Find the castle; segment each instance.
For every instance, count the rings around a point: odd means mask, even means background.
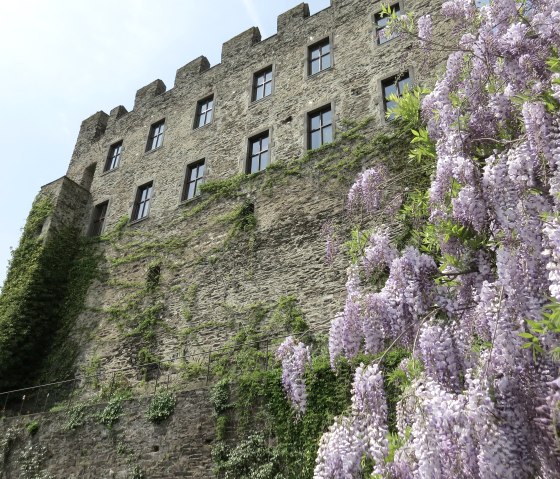
[[[112,388],[123,382],[149,396],[162,380],[182,392],[173,423],[164,429],[147,430],[138,420],[141,403],[131,406],[130,437],[147,477],[213,477],[209,450],[215,431],[207,391],[213,354],[245,328],[263,328],[271,338],[282,334],[266,315],[283,300],[297,303],[311,328],[323,332],[343,301],[345,275],[325,263],[322,228],[327,221],[341,222],[348,183],[362,167],[379,156],[396,157],[400,152],[368,150],[364,139],[391,130],[386,117],[390,93],[400,94],[407,85],[427,83],[433,76],[433,64],[417,52],[414,37],[386,35],[381,1],[331,0],[331,6],[311,16],[305,2],[278,16],[277,34],[262,40],[258,28],[249,29],[223,44],[221,63],[211,67],[204,56],[179,67],[171,90],[159,79],[137,90],[132,111],[118,105],[108,113],[100,111],[83,121],[66,176],[42,187],[37,199],[48,198],[51,207],[35,234],[45,243],[67,228],[79,231],[79,237],[100,238],[94,249],[103,256],[102,273],[91,280],[83,294],[83,305],[68,327],[67,336],[76,347],[66,357],[82,378],[75,383],[88,397],[85,376],[101,376]],[[43,458],[46,468],[57,477],[125,477],[132,467],[92,430],[72,439],[64,438],[55,421],[47,418],[39,434],[48,445],[51,459]],[[426,0],[399,0],[390,3],[393,11],[423,14],[436,11],[441,3]],[[184,371],[173,367],[186,358],[192,386],[184,387]],[[50,405],[53,395],[34,391],[37,403]],[[18,477],[16,464],[8,464],[0,477]],[[65,379],[66,371],[54,362],[52,379]],[[27,399],[18,412],[34,412]],[[20,395],[2,393],[6,404]],[[67,452],[80,449],[79,458]],[[342,161],[352,153],[352,161]]]

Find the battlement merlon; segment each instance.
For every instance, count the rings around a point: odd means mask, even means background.
[[[282,35],[283,33],[301,29],[302,24],[310,15],[309,5],[306,3],[300,3],[300,4],[285,12],[278,16],[277,21],[277,31],[278,35]]]
[[[202,73],[210,68],[210,64],[208,60],[205,56],[200,56],[177,70],[174,84],[175,86],[186,83],[192,80],[193,78]]]
[[[78,137],[78,142],[86,141],[91,143],[101,137],[105,132],[109,117],[104,111],[99,111],[82,121]]]
[[[135,97],[134,108],[135,109],[147,103],[157,96],[158,96],[166,92],[166,86],[162,80],[158,79],[137,90]]]
[[[253,46],[261,41],[261,34],[258,27],[252,27],[247,30],[227,41],[222,45],[221,62],[224,63],[233,63],[231,62],[239,63],[239,59],[243,57],[243,52],[249,49]]]

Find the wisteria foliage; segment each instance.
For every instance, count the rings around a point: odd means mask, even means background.
[[[373,477],[404,478],[551,479],[560,477],[560,389],[559,366],[548,352],[557,345],[558,337],[544,331],[541,341],[541,354],[536,355],[523,343],[531,322],[539,321],[550,299],[560,301],[560,72],[551,68],[549,61],[560,50],[560,0],[494,0],[478,7],[473,0],[445,1],[440,14],[452,22],[458,39],[455,51],[449,55],[444,73],[422,103],[422,118],[437,155],[429,195],[429,221],[438,246],[428,254],[410,245],[400,253],[392,243],[385,225],[375,227],[361,261],[349,267],[345,308],[333,320],[328,341],[333,369],[339,357],[354,358],[361,351],[375,355],[396,344],[409,349],[413,360],[423,363],[423,371],[412,375],[406,365],[401,366],[409,380],[397,404],[398,446],[389,454],[387,414],[383,380],[377,362],[357,368],[352,393],[352,412],[338,419],[320,441],[315,477],[325,479],[360,478],[364,459],[372,461]],[[379,165],[361,174],[349,192],[348,207],[374,217],[382,202],[387,201],[383,187],[390,173]],[[432,30],[437,14],[419,19],[415,33],[423,47],[434,48]],[[374,270],[389,270],[385,285],[375,291],[368,280]],[[410,34],[410,19],[397,19]]]

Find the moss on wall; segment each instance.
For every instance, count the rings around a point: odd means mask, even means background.
[[[53,203],[51,197],[43,196],[36,200],[29,215],[18,247],[13,252],[8,274],[0,298],[0,389],[10,389],[28,386],[43,374],[43,379],[58,378],[68,374],[76,354],[68,354],[66,339],[73,320],[81,309],[88,285],[95,275],[97,260],[91,245],[79,240],[79,230],[70,227],[64,228],[45,237],[40,233],[53,209]],[[56,370],[48,374],[48,364],[56,366]]]

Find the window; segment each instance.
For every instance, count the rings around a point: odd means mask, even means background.
[[[151,198],[153,193],[153,182],[151,182],[146,184],[139,187],[137,192],[132,215],[132,220],[134,221],[139,220],[148,216]]]
[[[122,141],[112,145],[109,150],[108,156],[106,160],[104,171],[110,171],[114,169],[119,165],[122,149],[123,144]]]
[[[475,0],[475,5],[477,8],[481,8],[483,6],[489,6],[490,2],[490,0]]]
[[[331,107],[330,105],[322,109],[308,114],[308,149],[314,149],[319,147],[322,145],[332,142],[333,138],[332,119],[332,114]]]
[[[269,164],[270,160],[269,143],[269,133],[268,131],[249,139],[249,149],[246,169],[246,173],[255,173],[265,169]]]
[[[392,93],[398,96],[401,96],[407,87],[410,86],[411,81],[408,72],[404,72],[404,73],[391,77],[382,81],[382,86],[384,107],[384,111],[387,112],[391,108],[395,106],[395,102],[390,100],[389,97]]]
[[[198,128],[208,124],[212,121],[213,101],[213,95],[207,98],[199,101],[197,105],[195,125],[195,128]]]
[[[165,121],[161,120],[151,126],[150,130],[147,144],[146,151],[151,151],[162,146],[165,125]]]
[[[388,35],[385,30],[389,21],[391,17],[389,15],[385,15],[381,12],[377,12],[374,17],[375,21],[376,31],[377,44],[380,45],[385,43],[394,38],[397,34],[395,33]],[[400,5],[398,3],[391,5],[391,11],[395,12],[397,16],[401,15]]]
[[[99,204],[94,207],[93,218],[90,231],[90,236],[99,236],[102,234],[107,213],[108,205],[108,201]]]
[[[309,47],[309,75],[313,75],[331,67],[331,51],[330,42],[328,38]]]
[[[188,164],[185,182],[182,194],[182,201],[191,199],[200,194],[199,188],[203,181],[204,174],[205,168],[205,161],[204,159],[189,165]]]
[[[258,72],[254,75],[253,84],[253,91],[252,100],[255,101],[271,95],[272,91],[272,66]]]

